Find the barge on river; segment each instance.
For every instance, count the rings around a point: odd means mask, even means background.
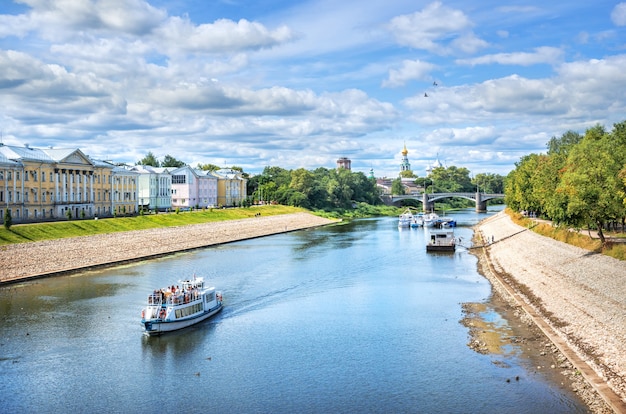
[[[426,252],[455,252],[456,240],[454,234],[454,230],[451,228],[447,228],[442,226],[438,228],[434,228],[429,231],[430,239],[426,246]]]
[[[150,336],[154,336],[188,327],[205,320],[222,310],[222,294],[213,287],[205,287],[204,279],[195,277],[191,280],[179,281],[179,285],[156,290],[147,297],[147,305],[141,312],[141,323],[144,329],[144,333]]]

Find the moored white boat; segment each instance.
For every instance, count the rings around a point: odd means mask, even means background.
[[[450,228],[451,227],[456,227],[457,224],[455,219],[454,219],[450,217],[443,217],[439,220],[441,221],[441,226]]]
[[[401,228],[409,228],[414,219],[414,216],[411,210],[412,209],[406,209],[403,213],[399,215],[398,223],[398,227]]]
[[[203,278],[195,277],[191,280],[179,281],[180,286],[172,286],[156,290],[148,296],[147,305],[141,312],[141,322],[145,334],[152,336],[181,329],[195,324],[207,319],[222,310],[222,294],[213,287],[205,287]]]
[[[439,215],[433,212],[432,213],[424,214],[423,217],[423,225],[426,227],[432,227],[436,224],[439,219]]]
[[[424,225],[424,221],[421,215],[414,215],[412,220],[410,224],[411,228],[416,228],[421,227]]]

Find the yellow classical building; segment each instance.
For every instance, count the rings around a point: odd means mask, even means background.
[[[247,197],[247,180],[245,179],[240,171],[228,169],[221,169],[213,173],[217,178],[217,202],[218,206],[229,207],[239,206]]]
[[[87,218],[137,212],[137,174],[107,162],[92,160],[78,149],[44,149],[32,148],[27,145],[21,147],[0,144],[0,218],[8,210],[14,222],[26,222],[50,220],[65,218]]]

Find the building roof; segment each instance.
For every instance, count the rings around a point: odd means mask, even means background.
[[[45,162],[49,162],[51,163],[55,161],[46,153],[41,150],[36,148],[32,148],[28,145],[22,146],[15,146],[0,144],[0,154],[8,160],[19,161],[25,160],[23,161],[31,160]]]

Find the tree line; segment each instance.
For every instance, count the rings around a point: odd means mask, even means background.
[[[371,205],[381,205],[380,190],[376,185],[376,180],[365,176],[362,172],[355,172],[345,169],[329,169],[320,167],[312,171],[301,168],[294,170],[289,170],[279,167],[265,167],[262,173],[249,178],[248,183],[248,193],[254,201],[273,202],[280,204],[300,207],[317,210],[351,209],[355,203],[365,203]]]
[[[243,205],[248,206],[257,202],[274,203],[324,211],[347,210],[353,209],[356,204],[366,204],[372,206],[382,205],[381,195],[383,190],[377,186],[375,178],[368,178],[361,172],[355,172],[345,169],[330,169],[322,167],[312,170],[301,169],[289,170],[275,166],[266,166],[261,174],[251,176],[238,167],[234,166],[230,169],[241,171],[248,181],[247,198]],[[496,174],[478,174],[471,178],[468,168],[452,166],[435,168],[428,177],[417,177],[410,173],[416,185],[423,187],[428,192],[467,192],[502,193],[504,189],[504,177]],[[150,152],[136,164],[160,167],[179,167],[187,164],[168,155],[161,162]],[[392,193],[397,194],[405,193],[399,176],[392,184]],[[210,171],[219,170],[221,167],[211,164],[199,164],[197,168]],[[463,199],[459,199],[457,205],[453,203],[450,207],[465,207]],[[405,170],[403,176],[408,177]]]
[[[623,230],[626,217],[626,121],[614,125],[612,131],[606,131],[603,126],[597,125],[586,130],[584,135],[571,131],[566,132],[560,137],[553,137],[547,144],[547,153],[538,154],[534,153],[522,157],[507,177],[505,188],[505,203],[511,208],[517,211],[533,212],[552,221],[556,224],[580,229],[584,227],[596,229],[602,244],[607,243],[602,230],[620,222]]]
[[[471,176],[468,168],[455,166],[445,167],[441,166],[433,169],[428,177],[417,177],[412,174],[406,174],[406,170],[400,175],[404,177],[415,178],[414,183],[418,186],[423,188],[425,192],[474,192],[502,194],[504,190],[504,177],[498,174],[490,173],[480,173],[475,176]],[[404,194],[404,190],[400,177],[392,182],[392,193],[398,195]]]

